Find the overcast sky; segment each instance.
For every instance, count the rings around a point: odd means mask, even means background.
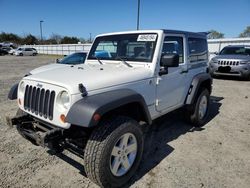
[[[55,0],[0,0],[0,10],[1,14],[0,31],[16,33],[20,35],[31,34],[36,36],[40,36],[39,21],[44,19],[43,28],[43,36],[48,37],[53,33],[64,35],[81,37],[85,38],[89,38],[89,33],[92,33],[92,37],[101,33],[129,30],[136,30],[137,8],[137,0]],[[140,29],[175,29],[193,31],[206,31],[214,29],[226,34],[225,37],[237,37],[239,33],[243,31],[250,23],[250,0],[160,0],[141,0]]]

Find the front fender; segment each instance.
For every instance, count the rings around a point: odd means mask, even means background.
[[[110,91],[99,94],[93,95],[94,96],[85,97],[74,104],[73,105],[69,111],[66,117],[66,121],[69,123],[80,126],[87,127],[92,127],[96,125],[97,125],[99,120],[96,120],[94,117],[96,114],[101,117],[106,113],[111,111],[124,105],[135,102],[139,103],[140,105],[143,109],[143,114],[145,118],[147,123],[151,124],[152,122],[148,109],[143,97],[139,94],[132,90],[128,89],[120,89],[118,90]]]
[[[17,99],[18,85],[18,83],[17,83],[13,85],[10,90],[8,95],[8,99],[13,100]]]

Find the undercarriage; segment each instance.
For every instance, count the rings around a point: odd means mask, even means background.
[[[17,116],[11,119],[12,120],[8,123],[15,126],[20,135],[21,135],[35,145],[49,148],[51,150],[56,153],[62,152],[65,149],[83,158],[84,153],[84,149],[91,131],[90,129],[86,129],[72,125],[69,129],[58,128],[53,125],[47,123],[37,119],[27,114],[21,116]]]

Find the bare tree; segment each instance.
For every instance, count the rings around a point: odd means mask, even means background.
[[[208,39],[215,39],[224,38],[224,33],[221,33],[215,30],[210,30],[208,36],[207,35]]]
[[[248,37],[250,37],[250,26],[247,26],[245,30],[241,33],[240,33],[239,37],[243,38]]]
[[[62,36],[58,34],[54,33],[52,33],[50,37],[50,40],[55,41],[56,41],[57,44],[60,44],[62,39]]]

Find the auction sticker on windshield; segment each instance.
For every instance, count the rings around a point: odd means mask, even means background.
[[[142,34],[144,35],[139,35],[137,39],[137,41],[156,41],[157,35],[155,34]]]

